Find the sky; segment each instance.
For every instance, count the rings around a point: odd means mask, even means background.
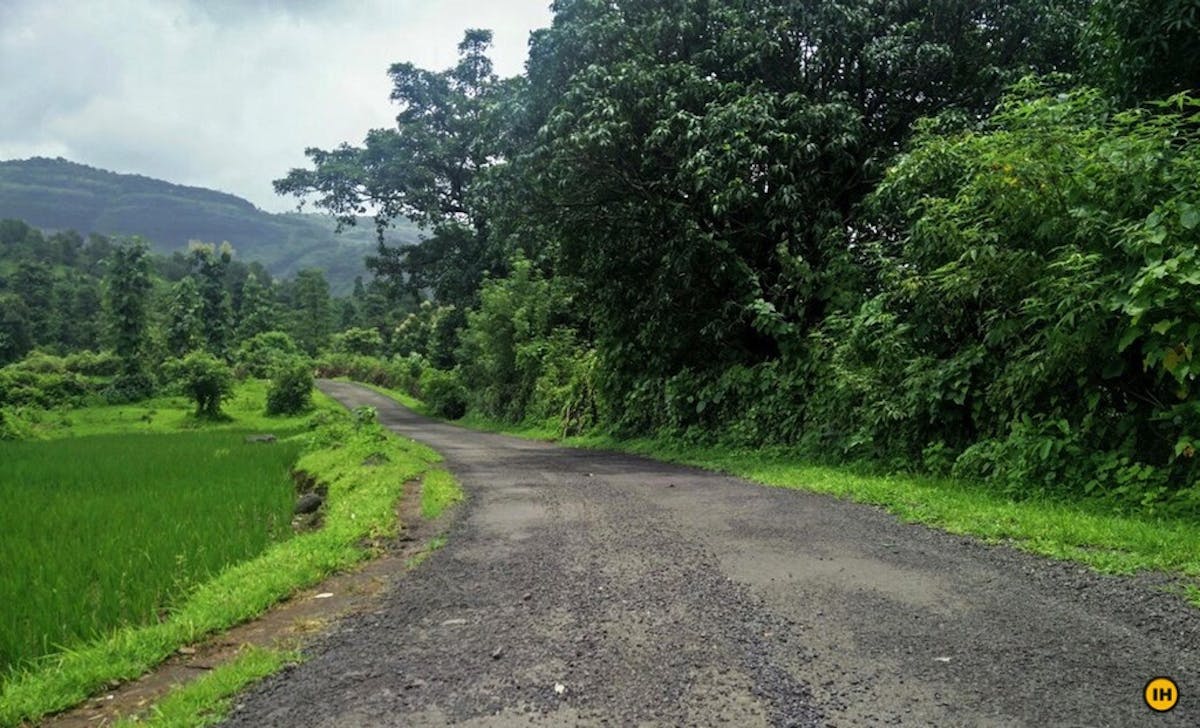
[[[495,31],[492,59],[500,76],[516,75],[524,69],[529,31],[551,23],[548,0],[0,0],[0,159],[59,156],[96,167],[232,192],[271,212],[295,209],[296,199],[276,196],[270,182],[305,162],[304,148],[360,142],[368,129],[391,126],[395,113],[386,72],[391,63],[405,61],[436,71],[452,66],[464,29],[478,27]]]

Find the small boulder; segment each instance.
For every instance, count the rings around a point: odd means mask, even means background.
[[[317,511],[323,503],[323,497],[316,493],[306,493],[299,498],[294,508],[294,513],[299,514],[308,514]]]
[[[245,442],[250,443],[261,443],[268,444],[275,443],[277,439],[273,434],[254,434],[246,436]]]

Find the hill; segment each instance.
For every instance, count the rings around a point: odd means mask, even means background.
[[[363,257],[374,250],[375,232],[369,217],[357,226],[336,234],[334,221],[324,215],[295,213],[271,214],[260,209],[241,197],[209,189],[179,185],[143,176],[110,172],[66,160],[34,157],[26,160],[0,161],[0,218],[16,218],[46,230],[75,230],[85,234],[139,235],[148,240],[156,252],[167,253],[184,248],[191,239],[212,242],[230,241],[241,260],[261,262],[273,275],[289,276],[304,268],[322,268],[335,294],[348,292],[355,277],[365,272]],[[417,241],[416,228],[401,225],[387,235],[391,244],[405,244]]]

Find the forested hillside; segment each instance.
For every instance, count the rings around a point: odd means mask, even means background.
[[[139,235],[151,243],[153,251],[166,254],[184,249],[191,240],[219,243],[228,241],[245,261],[258,261],[274,276],[290,276],[305,268],[323,269],[335,293],[348,294],[355,278],[364,274],[363,258],[376,248],[376,230],[369,220],[335,235],[335,224],[325,215],[293,213],[271,214],[234,195],[201,188],[182,186],[137,175],[113,173],[60,159],[34,158],[0,162],[0,218],[14,218],[49,231],[74,230],[82,234]],[[415,227],[401,220],[387,235],[388,242],[395,245],[410,244],[418,239]]]
[[[803,457],[871,462],[880,467],[950,474],[1020,495],[1090,495],[1129,508],[1196,510],[1200,405],[1196,384],[1200,338],[1200,160],[1196,2],[1025,0],[1018,2],[800,2],[562,0],[551,27],[533,34],[526,74],[502,81],[491,72],[488,31],[468,31],[454,68],[434,72],[402,63],[391,67],[398,126],[369,132],[362,146],[309,151],[312,165],[279,179],[276,186],[346,218],[365,206],[431,226],[436,233],[419,247],[382,254],[372,265],[381,277],[434,293],[436,305],[407,322],[392,350],[425,356],[436,368],[414,386],[446,415],[471,411],[510,421],[553,419],[569,432],[594,428],[748,446],[787,446]]]
[[[206,349],[232,362],[240,348],[244,356],[258,356],[253,367],[258,376],[266,374],[267,360],[278,354],[314,354],[329,347],[333,333],[357,327],[369,330],[377,338],[413,305],[393,301],[381,283],[356,280],[349,296],[333,297],[322,270],[304,269],[289,279],[275,279],[261,263],[238,260],[230,247],[197,244],[168,256],[153,254],[140,239],[112,239],[94,234],[85,238],[71,231],[48,235],[18,220],[0,220],[0,366],[15,362],[34,351],[65,356],[85,352],[117,351],[144,381],[134,391],[152,391],[157,381],[148,372],[160,371],[164,361]],[[112,376],[118,372],[118,357],[98,353],[99,360],[75,370],[61,362],[43,359],[26,374],[7,379],[0,368],[0,406],[30,404],[44,407],[62,403],[54,392],[37,392],[38,381],[31,372]],[[89,383],[69,378],[46,385],[66,387],[68,401],[82,402],[108,384],[107,379]]]

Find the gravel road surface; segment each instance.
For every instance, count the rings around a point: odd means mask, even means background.
[[[1187,606],[1164,576],[1112,577],[896,520],[878,509],[802,492],[757,486],[738,479],[621,454],[577,450],[459,428],[418,416],[364,387],[326,380],[320,387],[347,406],[374,405],[385,426],[441,451],[470,497],[450,529],[448,544],[386,594],[378,611],[344,620],[315,648],[308,662],[269,679],[241,697],[228,725],[238,726],[878,726],[1200,726],[1200,611]],[[1152,713],[1141,700],[1143,685],[1158,675],[1171,676],[1180,687],[1180,702],[1170,713]]]

